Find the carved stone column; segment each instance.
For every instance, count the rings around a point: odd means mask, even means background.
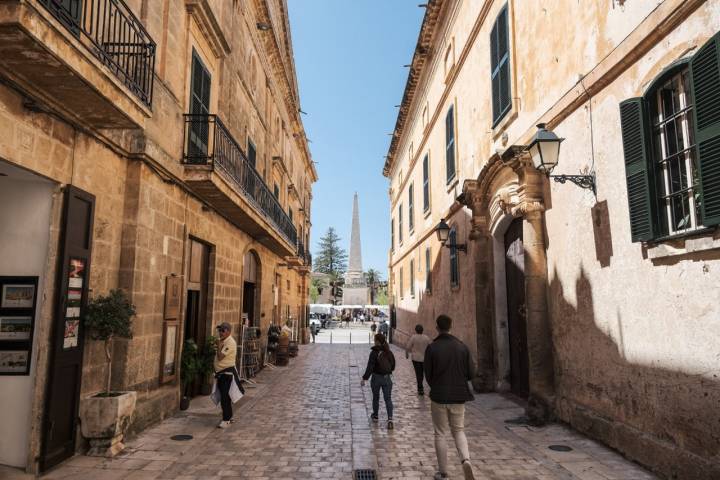
[[[477,359],[477,377],[472,381],[474,389],[478,392],[493,391],[496,380],[493,327],[493,300],[492,279],[493,257],[492,241],[488,230],[487,209],[477,190],[477,181],[469,180],[463,184],[464,204],[470,208],[472,213],[471,220],[470,242],[468,255],[474,262],[474,280]]]
[[[526,303],[526,319],[528,350],[530,395],[528,399],[528,415],[533,422],[540,423],[547,421],[554,407],[554,367],[551,328],[547,311],[547,263],[544,236],[544,208],[542,192],[543,178],[526,158],[518,158],[514,163],[513,168],[518,175],[521,188],[521,203],[517,208],[523,218],[523,233]]]

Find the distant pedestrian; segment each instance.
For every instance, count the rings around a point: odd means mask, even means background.
[[[242,388],[240,384],[239,377],[236,367],[237,345],[231,334],[231,327],[229,323],[224,322],[217,326],[218,336],[216,343],[216,354],[214,360],[214,366],[216,385],[216,389],[219,393],[219,400],[222,410],[222,421],[218,424],[218,428],[227,428],[233,420],[233,413],[232,404],[242,396]],[[217,396],[214,391],[213,397]]]
[[[416,333],[412,335],[406,346],[406,358],[410,357],[412,361],[416,377],[418,395],[424,395],[423,378],[424,380],[424,358],[426,349],[431,342],[430,338],[422,332],[424,332],[423,325],[417,324],[415,328]]]
[[[379,404],[379,395],[381,389],[387,413],[387,429],[394,429],[393,418],[393,405],[391,397],[392,389],[392,373],[395,368],[395,358],[384,335],[379,333],[374,336],[374,345],[371,350],[366,369],[360,386],[364,386],[367,380],[371,377],[372,405],[373,412],[371,418],[373,422],[378,422]]]
[[[430,387],[431,411],[434,430],[435,446],[439,470],[433,478],[439,480],[447,478],[447,445],[444,437],[449,431],[453,436],[458,453],[461,459],[465,480],[475,480],[469,453],[468,444],[464,430],[464,402],[474,400],[468,384],[475,373],[475,367],[468,348],[459,339],[449,334],[452,324],[451,318],[445,315],[439,315],[436,320],[438,335],[425,351],[424,363],[425,375]]]
[[[377,327],[376,323],[374,320],[371,324],[370,328],[373,335],[376,333]]]
[[[312,323],[310,326],[310,331],[312,338],[312,343],[316,343],[317,325],[318,324]]]
[[[382,320],[379,326],[379,332],[382,334],[387,338],[388,332],[388,325],[386,321],[384,320]]]

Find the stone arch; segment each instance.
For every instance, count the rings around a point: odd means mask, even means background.
[[[478,274],[477,297],[478,355],[479,377],[476,381],[476,388],[501,390],[508,387],[507,378],[509,356],[507,298],[505,272],[505,234],[514,218],[523,218],[525,300],[523,306],[527,328],[530,386],[530,404],[540,405],[538,416],[545,416],[554,402],[552,343],[547,315],[547,300],[545,295],[547,279],[543,226],[544,197],[543,186],[547,180],[533,166],[529,156],[522,147],[512,147],[501,154],[494,154],[481,170],[477,179],[464,181],[462,202],[472,210],[472,239],[475,243]],[[528,411],[534,418],[536,413]]]

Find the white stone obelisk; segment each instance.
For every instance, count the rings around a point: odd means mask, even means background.
[[[360,233],[359,206],[358,196],[355,192],[353,204],[349,259],[348,269],[345,275],[345,284],[343,288],[343,299],[342,303],[345,305],[365,305],[368,301],[368,291],[362,266],[361,240]]]

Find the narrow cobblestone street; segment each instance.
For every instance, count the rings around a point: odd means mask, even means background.
[[[219,415],[207,398],[195,398],[191,409],[168,419],[127,442],[127,449],[115,460],[77,456],[42,478],[48,479],[99,480],[126,479],[142,480],[165,479],[190,480],[213,479],[351,479],[353,468],[376,468],[381,479],[431,479],[436,468],[428,399],[416,396],[412,367],[399,349],[395,351],[398,361],[393,392],[396,426],[394,431],[386,431],[383,403],[379,425],[369,425],[371,398],[369,387],[359,387],[360,376],[366,360],[368,345],[307,345],[287,368],[265,369],[257,379],[257,387],[248,389],[248,393],[235,408],[236,423],[226,431],[215,428]],[[467,405],[466,426],[478,479],[572,479],[595,480],[628,479],[639,480],[656,478],[619,455],[559,425],[537,428],[506,424],[505,420],[520,416],[523,410],[513,402],[497,394],[476,395],[476,400]],[[451,478],[462,478],[456,452],[450,448]],[[556,452],[547,448],[555,443],[572,447],[571,452]],[[169,437],[180,434],[193,435],[190,441],[174,441]]]

